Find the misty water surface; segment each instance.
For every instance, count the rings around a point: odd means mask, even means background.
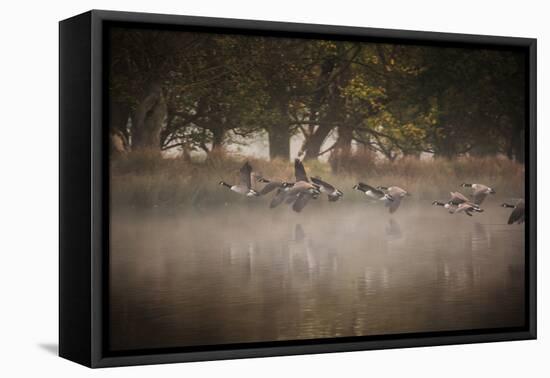
[[[310,205],[299,215],[284,207],[271,211],[267,208],[240,204],[203,212],[170,210],[128,211],[114,210],[111,223],[110,295],[111,345],[114,350],[333,337],[520,326],[524,323],[524,226],[505,224],[509,211],[494,204],[472,218],[460,214],[452,215],[427,203],[407,204],[391,217],[381,206],[342,202]]]

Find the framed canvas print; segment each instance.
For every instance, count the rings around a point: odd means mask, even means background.
[[[60,22],[60,356],[91,367],[98,367],[528,339],[536,338],[536,118],[536,40],[530,39],[100,11],[92,11]]]

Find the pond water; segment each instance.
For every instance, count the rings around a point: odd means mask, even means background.
[[[111,349],[116,350],[317,338],[520,326],[524,323],[524,225],[506,225],[509,210],[492,205],[483,213],[469,217],[463,214],[449,215],[443,208],[420,202],[406,204],[391,217],[382,206],[341,202],[307,207],[300,215],[283,206],[274,210],[240,204],[209,211],[180,211],[159,209],[146,211],[113,210],[111,222],[110,293]]]

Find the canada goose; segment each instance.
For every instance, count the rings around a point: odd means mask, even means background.
[[[478,184],[474,183],[474,184],[463,183],[460,187],[467,187],[472,188],[473,203],[477,205],[480,205],[485,199],[489,194],[495,194],[496,192],[495,190],[487,186],[482,184]]]
[[[260,194],[256,190],[252,189],[251,184],[251,175],[252,169],[251,165],[247,161],[241,168],[239,172],[239,183],[235,185],[229,184],[221,180],[218,184],[226,187],[235,192],[249,197],[259,196]]]
[[[317,184],[309,182],[303,163],[299,159],[295,159],[295,175],[296,181],[292,187],[288,188],[286,195],[286,203],[293,203],[292,209],[296,212],[300,212],[307,204],[311,198],[316,199],[320,194],[320,186]]]
[[[383,200],[386,194],[384,191],[380,190],[369,185],[361,182],[360,182],[352,187],[354,188],[352,189],[360,191],[364,193],[368,196],[374,199],[379,200]]]
[[[287,196],[288,190],[294,186],[294,183],[284,181],[268,179],[262,176],[257,176],[256,178],[258,182],[264,183],[266,184],[259,193],[263,195],[267,194],[276,189],[276,192],[270,203],[270,208],[275,208],[283,202]]]
[[[446,202],[436,201],[432,202],[432,205],[440,206],[444,207],[449,210],[451,214],[463,212],[469,216],[472,216],[472,212],[483,212],[483,210],[477,205],[473,203],[465,196],[459,192],[450,192],[451,198]]]
[[[461,203],[457,205],[456,204],[448,203],[450,202],[445,203],[438,201],[434,201],[431,205],[442,206],[449,210],[449,213],[453,214],[463,212],[468,216],[472,216],[472,212],[483,212],[484,210],[478,207],[477,208],[475,204],[467,203]]]
[[[268,183],[264,187],[260,192],[260,195],[264,195],[276,189],[275,195],[273,197],[270,203],[270,208],[274,208],[281,204],[285,199],[290,188],[294,187],[294,183],[283,181],[274,181],[268,180],[264,178],[262,181]]]
[[[500,206],[507,208],[512,208],[514,209],[510,215],[507,223],[510,224],[516,223],[519,224],[523,223],[525,220],[525,200],[521,199],[514,205],[513,205],[506,203],[504,203]]]
[[[289,196],[296,195],[300,193],[309,193],[313,195],[318,196],[320,193],[319,187],[314,184],[308,182],[302,181],[298,181],[292,185],[287,191],[287,192]]]
[[[320,188],[320,192],[322,192],[326,193],[330,202],[334,202],[337,201],[343,197],[343,192],[337,189],[333,186],[324,181],[319,177],[312,177],[311,180],[314,184],[319,185]]]
[[[451,197],[448,203],[452,205],[457,206],[463,203],[467,203],[477,208],[481,208],[476,204],[469,200],[466,196],[459,192],[450,192]]]
[[[386,207],[388,207],[390,213],[394,213],[399,208],[402,198],[406,196],[410,196],[410,193],[405,190],[401,188],[396,186],[386,187],[382,186],[378,186],[377,189],[384,192],[386,194],[382,198],[385,202]]]
[[[269,193],[276,189],[281,188],[285,189],[291,187],[295,184],[284,181],[269,180],[262,177],[262,178],[258,179],[259,182],[266,183],[266,185],[261,189],[259,193],[260,195],[264,195]]]
[[[449,210],[452,214],[457,213],[463,212],[469,216],[472,216],[472,212],[483,212],[484,210],[478,207],[471,203],[462,203],[455,207],[454,206]]]

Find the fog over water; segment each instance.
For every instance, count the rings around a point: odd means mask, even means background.
[[[113,209],[111,222],[110,291],[111,347],[116,350],[317,338],[521,326],[524,322],[524,225],[506,225],[509,212],[493,202],[484,207],[486,212],[469,217],[464,214],[450,214],[444,209],[422,201],[406,203],[392,216],[379,204],[337,202],[329,204],[324,196],[297,215],[284,205],[274,210],[242,202],[211,210],[198,211],[155,209],[145,211]]]

